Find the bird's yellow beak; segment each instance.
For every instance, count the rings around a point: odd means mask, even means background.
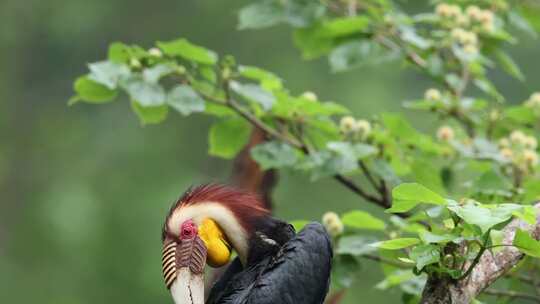
[[[231,247],[227,241],[225,236],[223,232],[216,222],[209,218],[205,218],[199,226],[198,232],[199,236],[205,244],[207,251],[207,264],[212,267],[219,267],[224,265],[229,261],[231,254]]]

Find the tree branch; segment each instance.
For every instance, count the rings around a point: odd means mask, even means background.
[[[512,220],[502,231],[504,236],[502,244],[505,245],[501,251],[495,254],[485,250],[478,262],[467,277],[462,280],[455,280],[448,277],[435,274],[429,276],[423,292],[421,304],[452,303],[469,303],[478,295],[491,285],[499,278],[507,273],[525,256],[518,249],[511,245],[517,229],[521,229],[528,232],[536,239],[540,239],[540,214],[538,214],[536,225],[530,225],[519,219]],[[534,207],[540,211],[540,202]]]
[[[540,297],[534,295],[523,293],[507,290],[486,289],[483,293],[483,294],[500,297],[520,298],[521,299],[530,300],[537,303],[540,303]]]
[[[286,135],[269,126],[262,121],[250,112],[244,109],[237,101],[233,99],[230,93],[228,84],[224,84],[225,96],[225,100],[221,100],[215,97],[199,92],[206,100],[222,105],[228,106],[230,108],[260,130],[264,131],[269,137],[274,138],[286,143],[308,155],[310,154],[308,147],[303,143],[295,138]],[[375,204],[384,208],[388,208],[390,203],[384,194],[382,199],[370,194],[358,185],[346,177],[340,174],[337,174],[332,177],[341,184],[367,201]]]

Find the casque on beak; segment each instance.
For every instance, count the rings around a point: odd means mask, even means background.
[[[176,304],[204,304],[204,267],[206,263],[214,267],[218,267],[226,264],[229,260],[231,251],[230,247],[218,225],[212,219],[204,219],[198,228],[193,220],[189,219],[182,223],[179,235],[178,237],[167,235],[164,240],[163,244],[162,261],[162,268],[166,286],[170,290]]]

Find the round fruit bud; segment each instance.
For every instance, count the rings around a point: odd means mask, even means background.
[[[429,88],[431,89],[426,90],[424,94],[424,98],[427,100],[433,101],[437,101],[441,99],[442,96],[441,95],[440,91],[434,88]]]
[[[519,130],[514,130],[510,135],[510,139],[512,143],[520,145],[523,145],[525,142],[527,136],[521,131]]]
[[[492,11],[488,10],[482,10],[479,15],[479,21],[483,23],[493,23],[494,21],[494,15]]]
[[[131,58],[129,64],[132,68],[140,68],[142,65],[140,61],[136,58]]]
[[[311,101],[316,101],[318,100],[317,95],[313,92],[309,91],[304,92],[301,96],[301,97]]]
[[[329,234],[333,237],[336,237],[342,234],[344,230],[344,226],[341,221],[339,221],[325,228],[327,229]]]
[[[514,154],[512,150],[508,148],[504,148],[500,150],[500,153],[502,157],[508,160],[511,160]]]
[[[338,215],[334,212],[327,212],[323,215],[322,219],[322,223],[323,225],[331,236],[335,237],[339,235],[343,232],[344,228],[343,224],[340,219]]]
[[[523,153],[523,157],[527,165],[533,167],[537,166],[539,161],[539,157],[536,151],[527,149]]]
[[[322,222],[324,226],[330,225],[336,222],[340,221],[339,215],[337,213],[329,211],[329,212],[324,213],[322,217]]]
[[[437,131],[437,138],[442,141],[447,142],[451,141],[454,139],[455,135],[454,130],[449,126],[441,126]]]
[[[356,123],[355,130],[359,133],[361,138],[364,139],[366,139],[369,135],[371,132],[371,125],[369,121],[365,120],[357,120]]]
[[[154,48],[149,49],[148,51],[149,55],[155,57],[160,58],[164,55],[163,54],[160,49],[154,47]]]
[[[451,10],[450,5],[449,5],[445,3],[441,3],[437,5],[435,9],[436,14],[440,16],[441,17],[448,17],[450,16],[450,12]]]
[[[355,132],[356,130],[356,120],[351,116],[344,116],[346,117],[342,117],[340,121],[340,128],[343,133],[348,133]]]
[[[526,136],[524,142],[524,146],[529,149],[535,150],[538,146],[538,143],[536,138],[532,136]]]
[[[453,28],[451,32],[451,36],[454,40],[461,41],[463,36],[466,31],[464,29],[460,28]]]
[[[473,5],[466,7],[466,13],[469,18],[473,20],[479,21],[482,10],[477,6]]]

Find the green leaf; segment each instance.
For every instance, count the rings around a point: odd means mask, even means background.
[[[111,90],[116,89],[119,82],[125,79],[130,76],[130,71],[127,65],[113,62],[109,61],[104,61],[93,63],[88,65],[90,70],[88,78],[111,89]]]
[[[295,30],[293,35],[293,39],[296,46],[297,47],[302,50],[302,55],[304,59],[313,59],[321,56],[326,54],[331,51],[334,45],[333,39],[330,39],[319,35],[319,27],[311,27],[309,28],[303,28]]]
[[[233,91],[249,101],[257,103],[261,105],[264,110],[268,110],[272,108],[272,106],[275,101],[275,97],[269,92],[265,90],[258,85],[252,84],[242,84],[231,80],[230,86]]]
[[[233,118],[218,122],[212,125],[209,134],[209,154],[211,155],[229,159],[235,156],[244,146],[248,141],[251,130],[250,125],[244,120],[240,118]]]
[[[319,1],[278,1],[279,4],[283,6],[284,10],[285,17],[284,22],[285,22],[296,28],[300,27],[302,28],[307,27],[313,24],[319,20],[321,20],[326,11],[326,5],[318,2]]]
[[[332,274],[331,272],[332,281],[331,279],[332,288],[337,290],[350,287],[358,275],[360,268],[358,261],[351,255],[336,255],[332,261]]]
[[[531,179],[531,180],[526,181],[524,185],[524,196],[523,201],[528,204],[529,203],[533,202],[538,201],[540,200],[540,180]]]
[[[370,18],[366,16],[357,16],[353,17],[347,17],[335,18],[325,22],[318,28],[317,33],[318,36],[328,38],[334,38],[339,37],[346,36],[363,31],[368,28],[370,22]]]
[[[294,228],[296,232],[298,232],[302,230],[309,222],[310,221],[304,220],[294,220],[289,222]]]
[[[400,26],[399,29],[400,30],[401,38],[405,41],[418,48],[424,50],[429,48],[432,44],[432,42],[424,38],[418,34],[413,26]]]
[[[389,250],[397,250],[409,247],[417,244],[420,243],[420,240],[416,238],[399,238],[395,239],[384,241],[373,243],[369,245],[378,248]]]
[[[162,77],[167,75],[170,74],[175,71],[175,67],[170,64],[166,64],[164,63],[162,64],[158,64],[154,66],[149,68],[145,68],[143,71],[143,78],[145,82],[152,83],[157,83]]]
[[[528,255],[533,257],[540,258],[540,242],[532,238],[528,232],[518,229],[516,232],[513,242],[513,245],[517,247],[520,251]]]
[[[523,17],[531,26],[536,32],[540,32],[540,21],[538,17],[540,14],[540,10],[537,6],[532,3],[528,4],[530,5],[522,5],[519,7],[519,11]]]
[[[216,53],[210,50],[200,46],[193,44],[187,40],[182,38],[183,39],[179,39],[167,42],[158,42],[157,44],[160,49],[162,49],[165,54],[171,56],[180,56],[187,60],[194,61],[199,63],[212,65],[216,63],[218,59],[218,57]]]
[[[432,189],[436,192],[442,195],[446,195],[446,191],[442,179],[440,169],[435,165],[433,160],[430,161],[418,158],[413,161],[411,168],[411,171],[414,176],[415,180],[419,183],[426,186],[427,188]]]
[[[397,54],[395,53],[390,53],[378,44],[369,40],[363,40],[361,41],[353,41],[342,44],[334,49],[329,56],[329,62],[333,72],[342,72],[368,64],[379,64],[379,63],[395,59]]]
[[[123,43],[117,42],[113,42],[115,43],[110,44],[108,51],[108,57],[109,61],[117,63],[125,63],[129,62],[130,57],[130,50],[129,46],[128,46]]]
[[[246,78],[259,81],[262,87],[268,90],[280,89],[282,87],[282,83],[281,79],[274,74],[270,72],[260,68],[252,66],[239,66],[240,75]]]
[[[420,270],[426,266],[431,264],[438,263],[440,259],[440,255],[441,253],[439,247],[434,245],[420,245],[413,248],[410,253],[409,256],[412,260],[416,262],[416,268]]]
[[[224,117],[237,115],[235,111],[224,105],[209,102],[205,104],[205,113],[213,116],[220,117]]]
[[[330,102],[322,102],[314,101],[301,97],[294,97],[282,92],[276,92],[277,99],[272,108],[272,113],[279,117],[289,119],[296,118],[299,116],[324,116],[326,117],[339,114],[344,114],[349,113],[349,110],[338,104]]]
[[[452,241],[459,237],[458,236],[451,234],[441,234],[443,235],[436,234],[425,230],[421,232],[420,231],[419,235],[421,239],[424,243],[447,243]]]
[[[537,38],[537,34],[535,30],[528,20],[523,17],[519,12],[515,10],[511,10],[508,14],[508,17],[510,24],[514,26],[515,28],[520,30],[534,38]]]
[[[384,280],[376,284],[375,288],[382,290],[385,290],[392,287],[400,285],[406,282],[414,280],[417,276],[410,270],[399,270],[387,275],[387,276]]]
[[[127,92],[131,99],[137,101],[141,106],[146,107],[154,107],[159,106],[165,104],[166,98],[166,94],[164,88],[160,84],[156,83],[150,83],[145,81],[139,77],[132,77],[125,81],[122,85]]]
[[[530,108],[523,106],[510,106],[512,107],[507,107],[504,111],[505,116],[510,119],[518,123],[525,124],[531,124],[535,123],[537,119],[535,113]]]
[[[385,223],[381,220],[364,211],[354,210],[343,214],[342,219],[343,224],[349,227],[361,229],[374,230],[385,230]]]
[[[318,153],[311,154],[307,159],[310,163],[309,167],[314,170],[311,172],[317,177],[332,175],[338,173],[347,173],[358,169],[358,160],[362,159],[375,154],[377,151],[375,147],[364,144],[352,144],[348,142],[328,142],[326,147],[329,151],[322,151]]]
[[[494,55],[495,57],[498,61],[501,66],[508,74],[521,81],[525,81],[525,77],[521,71],[519,67],[511,57],[505,52],[499,49],[495,49],[494,51]]]
[[[515,204],[503,204],[497,205],[493,208],[487,208],[487,207],[475,202],[469,202],[464,205],[453,204],[446,207],[453,212],[467,223],[478,226],[482,230],[482,234],[486,232],[494,226],[510,219],[515,211],[520,209],[520,206]]]
[[[112,90],[103,85],[91,80],[86,76],[81,76],[75,81],[74,85],[74,89],[80,99],[87,102],[92,103],[103,103],[111,101],[116,98],[118,93],[116,90]]]
[[[331,151],[333,151],[340,155],[344,156],[348,158],[356,160],[363,159],[376,154],[378,150],[373,146],[366,144],[359,143],[355,144],[352,144],[348,142],[329,142],[326,147]]]
[[[169,92],[167,96],[167,103],[173,108],[185,116],[195,112],[203,112],[205,109],[205,102],[190,86],[186,85],[178,85]]]
[[[348,235],[342,237],[339,239],[336,251],[337,254],[351,254],[349,255],[357,256],[375,252],[377,249],[369,245],[374,242],[373,237],[369,237],[357,235]]]
[[[481,90],[495,99],[495,100],[499,102],[502,102],[506,99],[500,93],[497,89],[489,80],[485,79],[475,79],[474,82],[475,86],[479,88]]]
[[[250,29],[259,29],[268,27],[273,26],[283,21],[284,17],[283,12],[276,3],[269,1],[259,1],[261,2],[254,3],[242,8],[239,13],[239,19],[238,28],[239,30]]]
[[[275,141],[270,141],[258,145],[251,149],[251,155],[255,161],[257,161],[263,170],[266,170],[272,168],[279,168],[290,167],[296,164],[298,157],[297,152],[294,148],[287,144],[281,142]]]
[[[141,124],[145,125],[148,124],[156,124],[161,122],[165,120],[167,116],[168,112],[168,108],[166,105],[152,106],[144,106],[136,101],[132,101],[131,104],[133,111],[136,113],[140,120]]]
[[[217,79],[217,75],[216,72],[212,66],[201,66],[199,69],[199,71],[202,77],[210,82],[210,83],[215,84],[216,84]]]
[[[445,205],[446,201],[443,197],[429,189],[420,184],[414,183],[404,183],[399,185],[393,189],[392,194],[393,199],[392,208],[388,209],[387,212],[399,213],[400,212],[406,212],[410,210],[416,206],[421,203],[433,204],[438,205]]]
[[[522,205],[520,210],[513,211],[513,215],[531,225],[532,225],[536,224],[538,215],[540,212],[535,206],[527,205]]]

